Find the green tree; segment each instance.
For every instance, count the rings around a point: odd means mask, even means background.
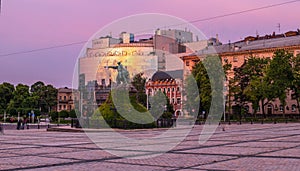
[[[292,67],[293,75],[294,79],[292,83],[292,88],[291,88],[293,91],[292,95],[296,100],[297,102],[298,112],[300,112],[299,102],[300,100],[300,54],[299,54],[293,58],[292,63],[292,65],[293,69]]]
[[[133,86],[134,86],[137,91],[137,95],[136,93],[138,103],[140,103],[144,106],[146,107],[147,103],[147,96],[145,92],[145,89],[146,79],[143,75],[145,74],[143,73],[139,73],[137,74],[133,77],[133,81],[131,82]]]
[[[9,105],[9,107],[14,108],[19,108],[28,107],[26,101],[27,98],[30,97],[29,90],[29,86],[23,84],[19,84],[16,86],[16,90],[13,93],[13,97],[10,102]]]
[[[13,97],[13,93],[15,89],[14,85],[13,85],[9,83],[5,82],[1,84],[0,85],[0,109],[5,110],[6,110],[10,101]]]
[[[265,99],[269,99],[270,98],[269,91],[269,87],[265,80],[265,72],[267,65],[268,67],[269,59],[261,58],[250,56],[244,63],[240,68],[235,69],[235,75],[233,80],[235,96],[235,100],[238,105],[239,109],[239,113],[241,114],[241,108],[244,108],[246,103],[248,102],[252,102],[254,113],[252,114],[255,114],[259,105],[259,101],[260,102],[262,103],[262,109],[269,102],[265,103],[264,104]],[[265,115],[264,110],[263,111],[264,117]]]
[[[286,96],[288,89],[292,87],[292,83],[294,79],[293,76],[292,64],[291,62],[292,58],[292,54],[287,52],[283,50],[279,50],[274,53],[274,54],[273,58],[270,63],[269,67],[267,69],[266,74],[266,78],[267,84],[272,92],[271,94],[267,92],[269,97],[268,98],[269,100],[273,100],[275,98],[279,98],[280,101],[283,106],[287,105],[286,104]],[[282,112],[285,113],[285,107]]]
[[[46,112],[44,111],[50,112],[52,107],[57,105],[57,89],[55,88],[51,85],[45,85],[42,81],[38,81],[32,85],[30,89],[32,98],[37,101],[34,103],[38,105],[35,106],[35,108],[39,108],[40,110]]]

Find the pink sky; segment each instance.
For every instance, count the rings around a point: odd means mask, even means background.
[[[2,0],[2,12],[0,16],[0,55],[15,52],[35,49],[87,40],[98,30],[117,19],[131,15],[145,13],[157,13],[166,14],[181,18],[189,21],[230,13],[287,1],[287,0],[219,0],[205,0],[201,1],[195,0],[130,0],[126,1],[122,0],[101,1],[97,0],[9,0]],[[41,80],[59,87],[72,85],[72,80],[73,70],[79,53],[83,45],[73,46],[31,53],[25,54],[20,54],[6,57],[0,56],[0,83],[6,81],[14,84],[21,83],[31,84],[36,81]],[[286,5],[213,20],[209,21],[194,23],[208,37],[215,36],[217,33],[223,43],[236,41],[243,37],[250,35],[255,35],[256,31],[262,35],[269,34],[274,31],[278,32],[277,24],[280,23],[282,32],[293,30],[300,28],[300,2]]]

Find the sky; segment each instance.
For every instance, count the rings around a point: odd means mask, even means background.
[[[112,0],[108,1],[90,0],[2,0],[2,8],[0,16],[0,83],[5,82],[9,82],[15,84],[21,83],[30,85],[37,81],[41,81],[59,87],[72,86],[72,81],[74,68],[80,52],[84,44],[56,48],[28,53],[22,53],[13,55],[5,56],[7,54],[18,52],[50,47],[77,42],[86,41],[100,29],[121,18],[133,15],[147,13],[154,13],[165,14],[180,18],[187,21],[192,21],[236,12],[265,6],[290,1],[290,0],[204,0],[137,0]],[[300,28],[300,2],[293,3],[266,9],[200,22],[192,23],[208,37],[212,37],[218,34],[221,42],[225,43],[237,41],[247,36],[259,34],[260,35],[270,34],[274,31],[279,32],[277,25],[280,23],[281,27],[281,33]],[[111,33],[117,35],[120,33]]]

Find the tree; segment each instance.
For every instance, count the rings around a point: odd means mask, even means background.
[[[280,101],[283,106],[287,105],[286,104],[286,94],[288,90],[288,89],[292,87],[292,83],[294,79],[293,76],[292,63],[291,65],[292,54],[287,52],[283,50],[279,50],[274,53],[274,54],[273,58],[270,63],[269,67],[267,69],[266,74],[266,78],[267,84],[273,92],[268,94],[269,95],[268,99],[271,100],[269,99],[279,98]],[[283,113],[285,113],[285,109],[283,109]]]
[[[245,104],[249,101],[252,102],[254,110],[254,114],[255,114],[259,105],[260,100],[261,101],[264,115],[265,117],[264,109],[264,105],[268,103],[264,103],[264,99],[270,98],[269,92],[269,88],[268,84],[266,84],[265,76],[265,72],[267,65],[268,67],[269,59],[262,58],[258,58],[251,56],[244,62],[244,64],[239,68],[237,68],[233,71],[235,71],[235,75],[233,81],[234,86],[235,98],[236,102],[240,108],[244,108]],[[241,110],[237,111],[241,114]]]
[[[220,57],[211,55],[208,55],[204,60],[197,63],[192,70],[192,75],[186,79],[187,86],[185,87],[186,95],[191,97],[186,103],[187,110],[190,110],[198,116],[198,111],[205,111],[205,113],[210,113],[214,118],[218,118],[220,112],[224,112],[224,75],[225,77],[224,68],[227,72],[231,65],[226,63],[222,68]],[[194,79],[197,84],[197,88],[191,88],[194,83]],[[199,104],[200,101],[200,106]]]
[[[39,108],[42,111],[46,111],[50,112],[52,107],[57,105],[57,89],[55,88],[51,85],[45,85],[42,81],[38,81],[32,85],[30,89],[32,98],[36,100],[38,100],[34,103],[39,105],[35,106],[35,108]]]
[[[13,85],[9,83],[5,82],[1,84],[0,85],[0,109],[5,110],[6,110],[10,101],[13,97],[13,93],[15,89],[14,85]]]
[[[132,84],[135,88],[137,91],[137,95],[136,93],[138,103],[142,103],[141,104],[146,107],[147,103],[147,95],[145,93],[145,89],[146,79],[143,75],[145,74],[143,73],[140,73],[136,74],[133,78]]]
[[[300,102],[300,54],[299,54],[293,58],[292,61],[292,69],[294,80],[293,80],[291,89],[293,90],[292,96],[296,99],[297,103],[298,111],[300,114],[299,100]]]

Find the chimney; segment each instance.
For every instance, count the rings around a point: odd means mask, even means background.
[[[216,34],[216,45],[219,45],[219,41],[218,34]]]

